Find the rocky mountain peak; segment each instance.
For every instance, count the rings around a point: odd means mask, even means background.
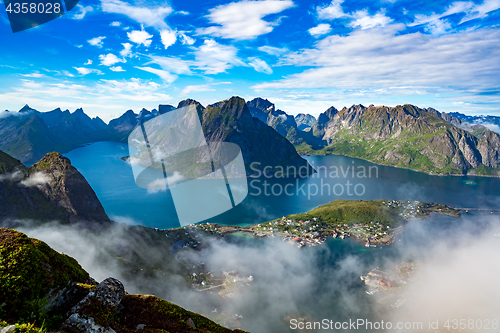
[[[69,159],[56,152],[52,152],[47,154],[38,162],[27,169],[30,176],[39,180],[36,186],[51,203],[64,209],[70,214],[70,222],[76,222],[80,220],[99,222],[110,222],[109,218],[106,214],[94,191],[77,169],[72,166]]]
[[[36,110],[32,108],[27,104],[26,104],[17,112],[24,113],[28,113],[33,111],[37,111]]]

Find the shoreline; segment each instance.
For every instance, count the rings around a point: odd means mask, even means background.
[[[351,232],[336,231],[332,232],[319,232],[318,235],[311,237],[306,236],[302,237],[295,235],[286,234],[282,232],[278,232],[263,230],[254,230],[252,229],[262,224],[256,224],[244,226],[222,225],[216,223],[211,225],[218,229],[218,233],[221,237],[240,232],[250,234],[255,238],[273,237],[280,238],[284,241],[292,241],[295,239],[299,238],[299,240],[293,242],[299,242],[299,247],[320,245],[324,243],[327,237],[340,238],[340,239],[351,238],[361,244],[365,244],[366,247],[381,245],[390,245],[394,243],[399,235],[403,232],[407,224],[413,221],[418,221],[427,219],[432,217],[432,214],[438,214],[457,218],[461,217],[461,215],[456,208],[449,207],[453,212],[435,210],[431,207],[425,214],[413,218],[404,222],[392,230],[391,233],[379,239],[367,238],[355,234]],[[267,223],[271,223],[271,221],[266,222]],[[315,240],[320,239],[320,241]]]
[[[380,166],[392,167],[421,173],[433,176],[437,176],[444,177],[448,176],[463,177],[470,176],[477,177],[481,177],[500,178],[500,174],[494,175],[488,175],[466,174],[452,174],[432,173],[420,170],[413,169],[406,167],[398,166],[394,165],[377,163],[373,161],[364,158],[351,156],[343,154],[335,154],[331,153],[325,154],[301,154],[298,152],[300,156],[342,156],[365,161],[372,163],[375,165]],[[475,170],[474,168],[470,170]]]

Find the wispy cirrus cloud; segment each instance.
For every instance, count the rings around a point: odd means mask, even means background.
[[[85,17],[87,13],[91,12],[95,9],[91,6],[83,6],[79,4],[78,3],[76,7],[78,10],[71,18],[76,20],[80,20],[84,18]]]
[[[263,18],[271,14],[276,14],[281,12],[294,6],[293,0],[265,0],[263,1],[243,1],[220,5],[210,10],[210,14],[207,17],[211,23],[216,25],[205,28],[199,28],[197,33],[219,37],[240,40],[254,39],[258,36],[272,32],[274,26],[278,25],[278,22],[273,22],[265,21]]]
[[[151,61],[146,64],[154,63],[160,65],[163,69],[176,74],[193,74],[190,68],[194,63],[193,61],[189,61],[183,60],[179,58],[170,57],[154,56],[149,56]]]
[[[274,56],[279,56],[287,52],[288,50],[288,49],[284,47],[282,48],[275,47],[265,45],[267,46],[262,46],[257,48],[258,50]]]
[[[170,84],[175,81],[178,77],[178,76],[171,73],[165,70],[153,68],[151,67],[143,67],[135,66],[135,68],[154,74],[158,76],[165,82],[168,84]]]
[[[272,74],[273,72],[271,67],[264,61],[258,58],[254,57],[250,57],[249,59],[248,57],[249,63],[249,65],[255,69],[258,72],[269,74]]]
[[[358,10],[351,13],[346,13],[342,7],[343,0],[333,0],[329,5],[316,7],[316,13],[319,20],[332,20],[344,18],[350,21],[347,25],[353,28],[370,29],[379,26],[384,27],[391,23],[393,20],[386,16],[384,8],[373,15],[369,14],[367,9]]]
[[[203,85],[189,85],[184,88],[181,92],[181,95],[188,95],[192,93],[201,92],[211,91],[215,91],[209,84],[205,84]]]
[[[407,26],[419,26],[421,25],[426,26],[426,30],[432,33],[437,34],[443,33],[452,28],[450,24],[446,19],[452,15],[461,14],[462,17],[458,24],[461,24],[476,19],[482,19],[488,16],[488,14],[500,8],[500,0],[485,0],[482,4],[477,4],[471,1],[457,1],[453,2],[446,7],[445,10],[439,13],[433,13],[429,15],[421,14],[415,14],[415,20]]]
[[[96,69],[93,69],[85,67],[74,67],[74,68],[79,74],[84,76],[89,74],[94,73],[101,75],[103,74],[100,70]]]
[[[46,75],[38,72],[38,71],[35,72],[27,74],[21,74],[21,76],[35,78],[39,78],[46,77]]]
[[[161,6],[135,6],[120,0],[101,0],[101,5],[103,12],[119,14],[124,15],[137,22],[146,26],[150,26],[162,29],[168,28],[165,18],[173,12],[172,7],[166,4]]]
[[[300,73],[290,75],[281,80],[253,85],[255,89],[337,88],[358,90],[374,87],[381,89],[390,89],[401,86],[421,86],[434,87],[443,86],[455,91],[488,89],[500,86],[500,78],[497,74],[500,70],[500,49],[496,47],[500,42],[500,29],[487,29],[467,31],[439,36],[434,36],[420,33],[398,34],[406,26],[399,24],[389,26],[384,29],[355,30],[346,36],[329,36],[318,42],[314,48],[288,53],[282,60],[282,64],[308,68]]]

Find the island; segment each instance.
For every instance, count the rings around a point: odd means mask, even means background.
[[[283,240],[298,244],[298,247],[315,246],[324,242],[327,236],[344,239],[350,237],[368,246],[387,245],[391,244],[409,221],[413,219],[422,219],[429,218],[434,213],[457,217],[461,216],[459,210],[442,204],[413,201],[380,199],[376,200],[348,200],[338,199],[327,204],[318,207],[305,213],[293,214],[263,223],[244,227],[216,225],[212,227],[222,236],[235,232],[248,232],[257,237],[282,237]]]

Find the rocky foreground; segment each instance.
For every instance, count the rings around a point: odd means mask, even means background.
[[[126,292],[122,283],[118,280],[111,277],[99,283],[90,277],[88,273],[73,258],[55,251],[44,242],[28,237],[22,233],[11,229],[0,228],[0,328],[1,332],[25,331],[34,332],[58,332],[87,333],[138,332],[241,332],[244,331],[227,329],[200,315],[186,310],[176,305],[151,295],[131,295]]]

